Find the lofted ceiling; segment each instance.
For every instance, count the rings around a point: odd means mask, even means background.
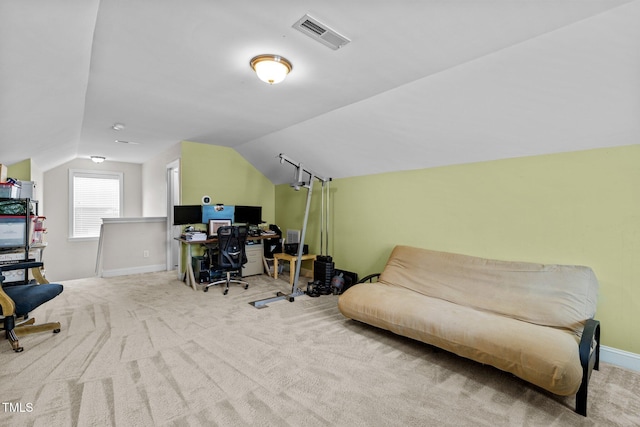
[[[276,184],[290,181],[291,169],[282,167],[276,157],[282,152],[322,175],[335,178],[514,157],[640,143],[640,0],[394,0],[288,0],[255,1],[183,0],[0,0],[0,163],[10,164],[29,158],[44,172],[76,157],[105,156],[108,160],[143,163],[182,140],[232,147]],[[281,54],[294,64],[286,81],[272,87],[258,80],[248,64],[253,56],[266,53]],[[352,40],[345,47],[334,51],[291,27],[306,13]],[[122,131],[112,130],[113,123],[126,124]]]

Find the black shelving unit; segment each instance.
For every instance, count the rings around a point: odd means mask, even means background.
[[[31,226],[30,222],[33,215],[37,216],[38,207],[37,202],[27,198],[25,199],[0,198],[0,204],[4,209],[0,209],[0,215],[4,217],[9,217],[14,216],[19,218],[24,217],[25,224],[24,233],[24,244],[20,245],[4,247],[0,253],[16,253],[20,251],[24,251],[24,258],[20,260],[0,261],[0,264],[10,264],[34,261],[30,259],[31,237],[30,232]],[[18,213],[6,213],[6,206],[18,206]],[[24,283],[29,282],[28,268],[24,269]],[[20,281],[16,282],[10,282],[11,285],[22,283]],[[31,208],[35,205],[35,210]]]

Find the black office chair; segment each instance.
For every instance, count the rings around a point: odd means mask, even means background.
[[[242,278],[242,266],[247,263],[247,259],[245,247],[247,235],[247,227],[243,226],[220,226],[217,231],[217,237],[218,241],[217,250],[217,256],[212,256],[214,263],[211,270],[226,272],[226,279],[215,281],[208,284],[203,288],[206,293],[209,287],[221,284],[225,284],[224,295],[228,293],[230,283],[234,283],[244,285],[244,289],[248,289],[249,284],[241,280],[231,278],[232,273]]]
[[[42,262],[23,262],[16,264],[0,266],[0,317],[3,321],[0,330],[4,330],[6,336],[15,352],[20,352],[24,349],[19,345],[18,336],[47,331],[60,332],[61,326],[59,322],[53,322],[42,324],[35,324],[35,318],[29,318],[29,313],[41,305],[59,295],[63,290],[63,285],[49,283],[41,273]],[[4,285],[5,276],[1,272],[19,269],[25,269],[25,275],[29,268],[37,284],[31,283]]]

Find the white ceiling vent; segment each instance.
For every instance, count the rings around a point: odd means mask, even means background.
[[[305,15],[292,26],[294,28],[327,46],[335,50],[340,48],[350,42],[350,40],[324,24],[313,18],[309,14]]]

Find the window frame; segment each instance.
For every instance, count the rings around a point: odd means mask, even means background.
[[[117,180],[119,184],[119,218],[123,218],[124,206],[124,172],[108,171],[103,171],[76,169],[69,169],[68,190],[69,207],[68,224],[68,239],[71,241],[90,241],[99,240],[100,236],[82,237],[74,236],[74,223],[75,215],[74,204],[75,200],[74,195],[74,178],[79,177],[111,179]]]

